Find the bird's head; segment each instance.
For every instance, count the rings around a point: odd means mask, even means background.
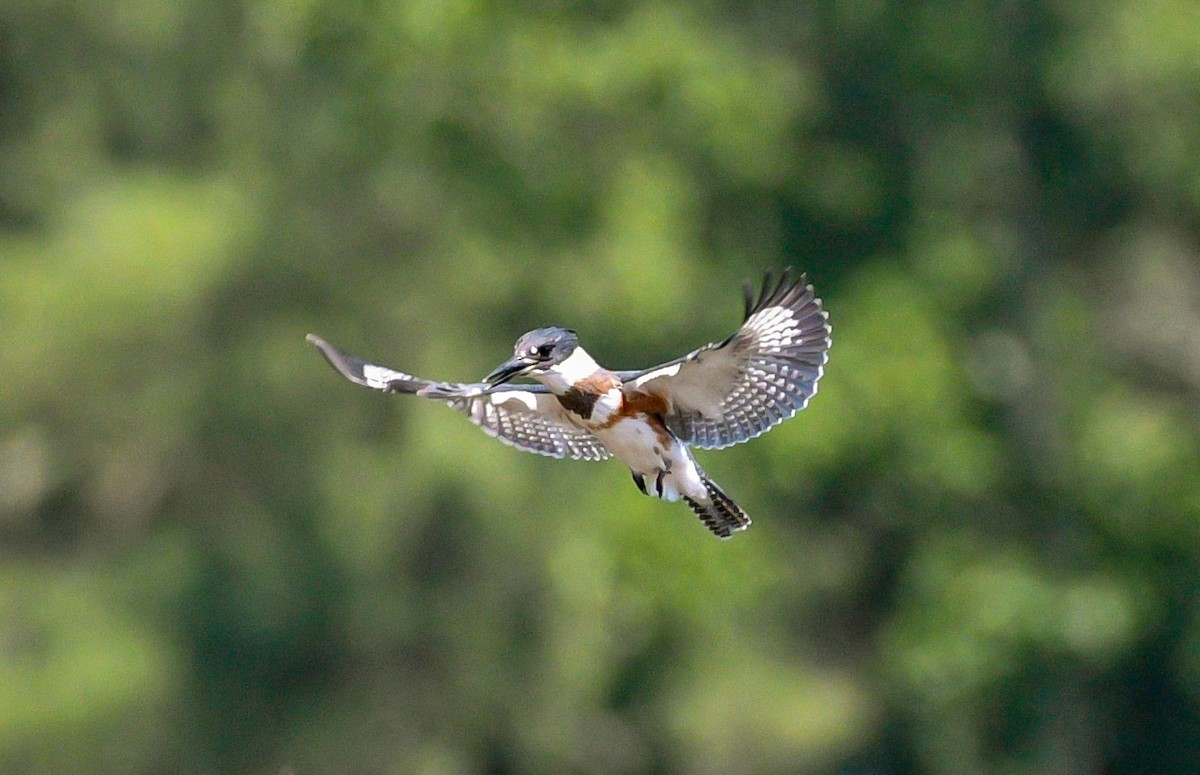
[[[571,356],[578,347],[578,339],[575,331],[558,327],[548,327],[533,330],[520,337],[515,344],[513,357],[499,366],[484,378],[485,382],[493,386],[498,385],[521,376],[531,376],[535,378],[552,370]]]

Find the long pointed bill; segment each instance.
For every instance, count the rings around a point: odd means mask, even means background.
[[[495,369],[484,378],[484,382],[492,386],[497,386],[525,373],[532,368],[535,364],[526,358],[515,356]]]

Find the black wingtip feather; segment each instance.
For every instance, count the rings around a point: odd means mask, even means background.
[[[764,301],[772,295],[771,290],[775,283],[775,274],[774,269],[768,269],[765,273],[758,301],[756,305],[756,310],[761,309]]]
[[[781,273],[780,277],[772,297],[778,298],[785,289],[790,289],[792,271],[792,267],[785,267]]]
[[[748,279],[744,279],[742,284],[744,301],[744,312],[743,319],[747,319],[752,313],[752,309],[754,305],[755,297],[755,290],[754,286]]]
[[[743,290],[745,298],[745,308],[744,319],[770,306],[793,306],[807,294],[811,292],[806,273],[796,275],[792,267],[786,267],[777,277],[774,269],[769,269],[765,272],[761,286],[756,296],[753,285],[749,280],[743,281]]]
[[[366,384],[363,372],[363,361],[341,351],[317,335],[310,333],[306,336],[306,341],[315,346],[330,365],[339,373],[346,378],[359,384]]]
[[[317,348],[329,364],[343,377],[356,384],[391,393],[415,393],[432,385],[431,382],[387,369],[392,374],[392,378],[386,381],[368,378],[366,370],[369,367],[384,369],[359,358],[345,353],[318,336],[310,333],[306,336],[306,340]]]

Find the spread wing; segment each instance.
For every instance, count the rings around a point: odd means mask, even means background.
[[[492,387],[483,383],[467,384],[430,381],[374,364],[344,353],[311,333],[306,339],[316,346],[335,369],[352,382],[385,392],[411,394],[444,401],[450,406],[462,412],[486,433],[507,444],[522,450],[553,457],[600,461],[611,455],[605,446],[588,431],[575,424],[553,394],[541,385],[503,386]]]
[[[756,302],[753,286],[745,285],[746,307],[744,324],[726,340],[700,348],[679,359],[644,371],[618,374],[628,384],[666,399],[670,410],[663,416],[668,427],[685,442],[701,448],[720,448],[752,439],[803,409],[816,392],[831,342],[827,316],[804,273],[794,280],[789,269],[777,280],[768,272]]]

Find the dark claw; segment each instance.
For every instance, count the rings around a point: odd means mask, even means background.
[[[648,495],[648,493],[644,477],[636,472],[631,471],[632,478],[639,489],[644,495]]]

